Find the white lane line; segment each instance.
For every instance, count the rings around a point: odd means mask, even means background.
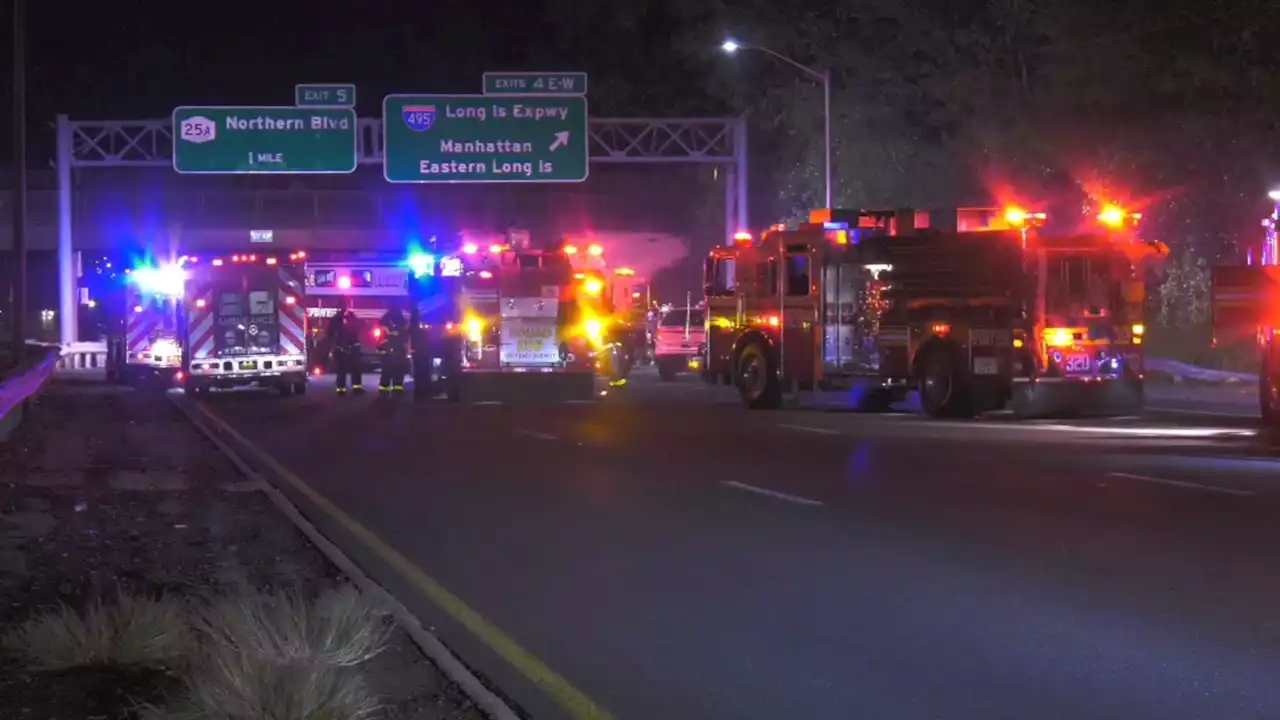
[[[504,401],[497,400],[492,401],[479,401],[471,403],[476,406],[483,406],[502,405]]]
[[[1124,472],[1110,472],[1109,476],[1120,478],[1165,485],[1206,491],[1242,497],[1250,497],[1256,494],[1252,491],[1193,483]]]
[[[840,434],[839,431],[830,429],[799,425],[782,423],[778,423],[777,427],[790,429],[799,431],[819,434],[836,435]]]
[[[824,506],[823,502],[802,497],[779,492],[735,481],[723,481],[722,484],[729,487],[766,496],[800,505],[813,506]]]
[[[1235,418],[1254,418],[1258,417],[1258,413],[1244,411],[1232,412],[1192,410],[1181,408],[1166,407],[1147,405],[1145,409],[1149,411],[1178,414],[1211,416]]]
[[[553,441],[558,439],[557,436],[549,434],[537,432],[521,428],[515,430],[515,434],[525,436],[531,437],[542,440]]]

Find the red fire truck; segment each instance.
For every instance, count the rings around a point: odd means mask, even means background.
[[[1270,425],[1280,425],[1280,265],[1255,265],[1213,268],[1212,273],[1211,306],[1215,346],[1226,346],[1241,343],[1256,344],[1259,355],[1259,405],[1263,423]]]
[[[178,337],[178,316],[182,302],[184,271],[180,263],[145,265],[125,270],[125,283],[104,295],[103,315],[107,326],[106,374],[109,381],[132,385],[155,376],[166,382],[174,380],[180,374],[182,352]]]
[[[304,257],[300,252],[286,255],[248,253],[208,258],[187,257],[184,300],[186,311],[180,314],[180,335],[184,351],[185,387],[188,392],[201,393],[209,389],[253,385],[278,388],[282,395],[302,394],[306,391],[307,368]]]
[[[733,247],[714,250],[706,263],[707,327],[707,377],[737,386],[745,403],[751,408],[775,408],[788,390],[846,391],[851,404],[865,410],[885,410],[915,389],[928,416],[965,417],[1006,407],[1023,416],[1069,414],[1085,411],[1129,413],[1142,406],[1143,263],[1166,252],[1161,244],[1139,241],[1135,230],[1139,216],[1108,206],[1091,230],[1054,237],[1040,232],[1044,213],[976,208],[940,212],[819,210],[796,229],[774,229],[757,239],[745,234]]]
[[[409,270],[403,257],[390,257],[383,254],[349,254],[326,256],[309,255],[306,262],[307,314],[311,322],[308,344],[314,372],[324,372],[331,359],[330,341],[325,335],[328,321],[344,307],[351,309],[361,322],[360,334],[363,363],[367,369],[379,367],[381,361],[377,348],[382,339],[379,321],[386,311],[396,306],[408,315],[409,308],[408,283]]]
[[[454,247],[411,257],[413,310],[412,314],[415,393],[419,398],[441,395],[473,402],[515,399],[586,400],[595,396],[593,349],[603,340],[604,323],[579,305],[580,282],[563,253],[502,245],[481,248],[470,242]]]

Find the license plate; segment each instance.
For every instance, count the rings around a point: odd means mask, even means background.
[[[976,375],[995,375],[999,374],[999,370],[998,359],[993,357],[979,357],[973,359],[973,373]]]
[[[517,343],[517,352],[524,353],[528,352],[535,353],[540,351],[543,347],[544,341],[540,340],[519,340]]]
[[[258,361],[239,361],[238,366],[239,370],[244,371],[254,371],[258,369]]]
[[[1090,356],[1085,353],[1069,353],[1064,356],[1064,368],[1066,372],[1073,373],[1086,373],[1092,371],[1092,362]]]

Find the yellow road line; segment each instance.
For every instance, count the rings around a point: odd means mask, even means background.
[[[376,535],[347,514],[268,454],[199,402],[193,406],[224,432],[234,439],[287,482],[374,552],[420,592],[466,628],[492,650],[545,692],[576,720],[613,720],[611,715],[530,652],[518,645],[515,641]]]

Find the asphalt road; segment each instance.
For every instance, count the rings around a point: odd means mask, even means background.
[[[645,374],[595,403],[534,406],[413,405],[409,398],[336,397],[318,382],[307,397],[282,400],[262,392],[210,397],[204,405],[466,605],[444,609],[357,535],[291,490],[316,523],[433,626],[442,639],[535,717],[589,716],[564,688],[571,686],[616,717],[670,720],[720,718],[1011,718],[1238,719],[1280,716],[1280,442],[1259,433],[1250,419],[1180,413],[1093,422],[935,422],[907,415],[867,416],[809,410],[747,412],[726,391],[687,379],[667,385]],[[494,632],[467,630],[458,620],[474,610]],[[530,680],[549,668],[562,679]]]

